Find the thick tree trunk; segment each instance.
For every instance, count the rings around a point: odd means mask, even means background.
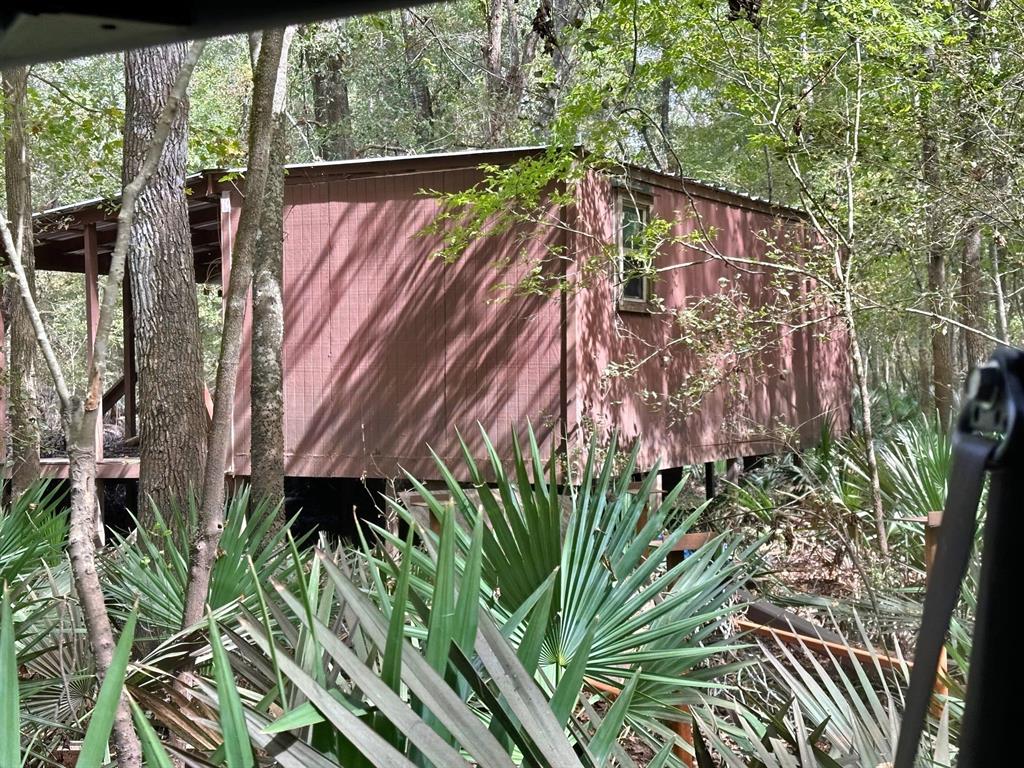
[[[128,269],[134,308],[139,396],[140,474],[140,512],[144,521],[150,518],[150,502],[160,509],[185,503],[188,497],[197,493],[206,457],[206,415],[203,403],[204,386],[193,255],[184,185],[188,135],[186,102],[177,115],[155,176],[139,198],[131,235]],[[126,184],[139,170],[152,136],[157,117],[186,55],[186,44],[173,45],[130,51],[125,54],[126,111],[123,173]]]
[[[969,328],[988,333],[987,302],[987,294],[983,285],[982,254],[982,234],[979,222],[972,218],[968,226],[963,245],[961,264],[961,313],[960,322]],[[988,358],[990,343],[983,335],[964,329],[965,369],[971,369]]]
[[[284,495],[284,440],[283,429],[284,411],[282,355],[284,331],[284,319],[282,294],[284,171],[287,147],[284,114],[276,116],[269,171],[264,196],[263,210],[254,263],[253,284],[253,313],[251,351],[252,371],[250,391],[251,407],[251,471],[253,500],[280,504]]]
[[[341,50],[323,50],[321,46],[312,46],[305,53],[311,81],[314,117],[320,127],[319,151],[323,159],[334,160],[351,158],[354,154],[352,140],[352,114],[349,100],[348,83],[344,73],[344,56]]]
[[[188,585],[184,604],[183,627],[189,627],[202,619],[207,599],[211,575],[224,522],[225,470],[242,336],[243,323],[253,271],[253,264],[270,158],[275,98],[281,62],[287,58],[284,30],[276,29],[263,32],[259,61],[255,75],[250,123],[249,163],[245,179],[245,203],[239,222],[232,259],[214,398],[213,418],[208,435],[208,458],[204,472],[198,531],[190,549]]]
[[[494,144],[502,134],[505,121],[502,99],[505,89],[505,83],[502,77],[502,53],[504,16],[504,0],[488,0],[486,24],[487,34],[484,49],[484,65],[486,82],[487,120],[486,141],[488,145]]]
[[[35,361],[36,343],[31,321],[18,293],[18,286],[12,282],[8,287],[10,314],[11,351],[8,371],[9,385],[8,410],[11,428],[11,497],[17,497],[40,477],[40,417],[36,384]],[[14,236],[21,240],[21,261],[31,289],[35,294],[34,255],[32,228],[31,174],[25,128],[24,114],[29,67],[17,67],[3,72],[5,143],[5,183],[8,219],[16,230]]]
[[[421,146],[429,144],[433,138],[433,129],[434,115],[432,95],[420,59],[424,46],[419,28],[420,23],[411,9],[403,8],[400,12],[400,16],[406,68],[413,108],[417,119],[416,133]]]

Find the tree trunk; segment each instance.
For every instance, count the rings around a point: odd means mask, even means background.
[[[11,351],[9,369],[9,395],[8,400],[11,431],[11,492],[14,499],[40,478],[40,416],[36,384],[35,363],[36,341],[30,318],[18,295],[18,285],[12,282],[8,287],[10,314]],[[26,138],[24,115],[29,67],[17,67],[3,72],[5,140],[5,183],[8,219],[15,228],[14,238],[20,240],[21,261],[33,294],[35,289],[30,163]]]
[[[963,246],[961,264],[961,313],[960,322],[967,327],[988,333],[987,306],[987,294],[983,285],[982,256],[982,236],[980,224],[977,220],[972,218],[968,226]],[[968,370],[985,361],[989,354],[990,341],[980,334],[964,329],[965,366]]]
[[[199,491],[194,485],[202,474],[206,456],[206,415],[203,403],[204,381],[193,256],[184,184],[187,163],[188,119],[186,102],[177,115],[155,176],[139,198],[131,234],[128,274],[133,298],[139,395],[140,475],[140,514],[143,521],[151,520],[151,504],[162,510],[185,503]],[[129,51],[125,55],[125,108],[124,177],[126,184],[139,170],[152,136],[157,117],[186,55],[187,44],[172,45]]]
[[[668,173],[680,175],[682,172],[675,160],[670,136],[671,125],[672,81],[670,77],[664,76],[660,83],[659,106],[659,129],[661,136],[661,140],[663,159],[663,166]]]
[[[927,89],[931,76],[931,63],[928,80],[923,90],[922,125],[922,175],[925,182],[924,194],[926,198],[927,278],[930,311],[937,317],[944,316],[948,310],[946,279],[946,262],[942,239],[944,224],[935,198],[941,188],[941,175],[939,151]],[[948,328],[944,321],[934,320],[931,330],[931,349],[933,404],[940,428],[946,430],[951,422],[954,403],[953,372],[953,361]],[[934,52],[929,52],[929,62],[934,58]]]
[[[282,354],[284,334],[283,299],[282,295],[284,174],[287,146],[284,117],[282,113],[276,117],[269,172],[264,195],[263,212],[254,263],[253,284],[253,310],[251,352],[251,480],[253,501],[281,504],[284,496],[284,440],[283,429],[284,411]]]
[[[417,119],[417,137],[421,145],[428,145],[433,137],[433,127],[434,117],[432,97],[424,70],[419,61],[424,47],[419,29],[419,22],[411,8],[403,8],[400,13],[407,77],[409,82],[413,109]]]
[[[517,120],[527,85],[526,78],[527,72],[536,55],[538,36],[532,25],[527,26],[520,23],[522,17],[517,13],[518,7],[517,0],[506,0],[506,24],[509,40],[510,62],[505,79],[506,97],[505,95],[506,127],[509,122]]]
[[[75,588],[80,602],[100,681],[111,663],[115,646],[114,636],[106,608],[96,560],[95,538],[101,523],[97,502],[95,437],[97,419],[102,407],[84,410],[79,400],[74,408],[65,411],[63,420],[68,449],[71,511],[68,539],[68,552],[75,578]],[[135,731],[126,697],[122,696],[116,713],[113,734],[117,750],[117,763],[122,768],[141,766],[141,747]]]
[[[319,127],[319,149],[321,157],[326,160],[338,160],[354,157],[352,139],[352,115],[349,99],[348,82],[345,76],[345,59],[343,50],[327,49],[326,43],[315,43],[306,46],[304,51],[311,84],[314,117]]]
[[[281,62],[287,59],[284,29],[264,31],[255,78],[250,119],[249,164],[245,178],[245,202],[238,225],[227,292],[225,313],[217,374],[213,416],[208,435],[208,458],[204,472],[198,531],[190,549],[188,585],[184,604],[183,627],[188,627],[201,620],[205,609],[211,576],[224,521],[225,473],[244,318],[253,271],[253,264],[270,158],[275,98]]]
[[[484,50],[484,65],[486,82],[487,118],[486,144],[493,145],[502,134],[505,120],[502,101],[505,83],[502,77],[502,53],[504,14],[504,0],[488,0],[486,24],[487,32]]]
[[[992,275],[996,308],[997,334],[1004,343],[1009,343],[1009,336],[1006,301],[1001,270],[1001,253],[1005,246],[1001,241],[1001,235],[995,232],[990,247],[992,270]]]
[[[861,430],[865,443],[865,456],[868,463],[868,471],[873,515],[879,540],[879,550],[883,557],[888,557],[889,550],[879,477],[879,473],[872,420],[872,406],[862,350],[860,345],[851,292],[848,287],[844,291],[844,311],[848,332],[854,380],[861,403]]]
[[[918,402],[922,412],[931,399],[931,384],[932,380],[930,324],[928,318],[923,317],[919,319],[919,338],[918,342],[919,354],[917,365],[917,380]]]

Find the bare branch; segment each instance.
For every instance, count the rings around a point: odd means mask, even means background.
[[[6,216],[0,210],[0,228],[9,263],[13,272],[25,307],[35,332],[36,338],[43,356],[54,382],[55,388],[63,410],[67,410],[71,404],[71,395],[62,370],[52,347],[46,327],[34,299],[21,259],[21,248],[16,246]]]

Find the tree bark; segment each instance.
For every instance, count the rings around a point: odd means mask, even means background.
[[[988,333],[987,304],[987,293],[983,285],[982,256],[982,234],[980,224],[976,219],[972,218],[969,223],[963,245],[961,264],[961,313],[960,322],[969,328]],[[989,340],[977,333],[964,329],[965,368],[970,369],[986,360],[989,353]]]
[[[946,258],[942,242],[943,220],[935,198],[941,188],[941,174],[939,148],[927,89],[932,77],[934,53],[929,51],[929,70],[922,97],[922,174],[924,185],[927,249],[927,280],[930,311],[937,316],[945,316],[948,308],[946,280]],[[930,341],[931,349],[933,405],[941,429],[946,430],[951,423],[954,401],[952,350],[947,325],[939,320],[932,324]]]
[[[102,406],[88,408],[79,400],[72,409],[65,409],[63,421],[67,444],[71,493],[71,510],[68,540],[68,553],[75,579],[75,588],[83,613],[100,680],[104,677],[112,661],[115,643],[96,562],[96,533],[101,522],[97,505],[95,436],[97,419]],[[122,768],[135,768],[142,765],[141,746],[134,728],[126,697],[122,695],[115,718],[113,734],[117,750],[117,763]]]
[[[865,445],[865,456],[868,463],[868,470],[873,515],[879,540],[879,550],[883,557],[887,557],[889,552],[877,457],[874,441],[871,400],[863,354],[860,343],[853,304],[852,293],[847,285],[844,289],[844,313],[847,326],[849,346],[855,385],[861,402],[861,430]]]
[[[239,222],[232,259],[217,375],[213,416],[208,435],[208,458],[204,472],[198,531],[190,549],[188,585],[184,604],[183,627],[190,627],[202,619],[224,520],[225,473],[244,317],[252,278],[254,257],[269,167],[275,95],[281,62],[286,58],[284,30],[274,29],[263,32],[259,62],[256,70],[250,119],[249,164],[245,179],[245,202]]]
[[[407,76],[409,83],[413,109],[417,119],[416,132],[421,145],[428,145],[433,137],[434,110],[432,97],[427,79],[419,60],[424,47],[419,28],[419,22],[411,9],[403,8],[400,12],[400,16]]]
[[[282,353],[284,338],[284,320],[282,291],[283,243],[284,168],[287,147],[284,114],[275,117],[269,174],[264,194],[263,212],[254,263],[253,286],[253,311],[251,352],[252,370],[250,391],[251,409],[251,480],[253,501],[281,504],[284,496],[284,410]]]
[[[508,123],[517,119],[527,86],[527,72],[536,56],[538,36],[532,25],[521,24],[522,17],[518,12],[518,0],[506,0],[506,24],[509,39],[510,63],[505,77],[506,129]]]
[[[310,79],[313,115],[318,127],[317,133],[319,154],[323,159],[332,160],[348,159],[355,155],[352,140],[352,115],[349,98],[345,53],[335,41],[319,39],[314,25],[305,37],[302,53]]]
[[[199,491],[195,486],[206,461],[206,416],[203,400],[204,380],[193,255],[184,183],[187,159],[188,125],[187,102],[182,102],[155,175],[139,199],[132,228],[128,274],[133,298],[139,397],[140,473],[140,516],[144,523],[151,521],[152,505],[161,510],[184,504]],[[140,169],[161,107],[187,54],[185,43],[125,52],[125,91],[126,97],[123,176],[126,184]]]
[[[505,88],[505,83],[502,76],[502,51],[504,16],[503,10],[504,0],[488,0],[486,24],[487,34],[484,49],[484,65],[486,82],[487,116],[487,145],[497,142],[502,133],[504,122],[502,98]]]
[[[927,318],[923,317],[918,320],[919,328],[919,338],[918,342],[919,354],[917,362],[917,379],[918,401],[919,405],[923,411],[931,399],[931,384],[932,380],[930,323]]]
[[[40,419],[35,368],[35,335],[26,309],[18,297],[18,286],[12,282],[8,287],[9,299],[5,303],[10,309],[11,352],[9,366],[9,394],[8,401],[11,430],[11,492],[14,499],[40,478]],[[28,79],[28,67],[15,67],[3,72],[5,139],[5,183],[8,220],[16,227],[15,238],[20,241],[21,260],[30,289],[35,296],[35,268],[32,226],[31,173],[25,127],[25,103]]]
[[[1001,241],[1000,233],[994,233],[990,247],[994,293],[996,305],[996,312],[997,332],[1000,339],[1004,342],[1009,342],[1009,335],[1006,302],[1001,269],[1001,253],[1005,246]]]

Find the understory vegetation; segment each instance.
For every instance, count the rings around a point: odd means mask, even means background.
[[[893,761],[929,565],[929,518],[944,507],[960,383],[993,349],[1024,338],[1024,109],[1024,6],[1004,0],[820,0],[454,0],[290,27],[0,69],[4,177],[0,215],[0,588],[0,768],[64,766],[562,768],[881,768]],[[975,613],[975,562],[951,627],[917,764],[945,768],[956,763]],[[353,531],[344,538],[288,516],[300,509]],[[451,438],[479,420],[491,433],[460,447]],[[425,443],[447,447],[431,468]],[[299,498],[292,483],[325,483]]]
[[[882,428],[882,484],[897,521],[888,530],[893,557],[887,564],[875,556],[873,521],[861,512],[866,491],[857,438],[824,437],[818,446],[753,470],[711,503],[691,504],[695,489],[685,482],[650,502],[656,470],[633,482],[637,446],[589,445],[578,467],[547,459],[529,435],[512,461],[475,462],[467,450],[463,467],[438,466],[447,488],[429,490],[412,479],[419,509],[390,500],[398,525],[365,526],[358,542],[292,537],[273,507],[238,493],[227,503],[225,532],[212,577],[206,618],[181,631],[189,539],[197,520],[195,509],[164,510],[151,525],[111,539],[100,554],[108,604],[119,638],[114,662],[99,689],[63,545],[68,522],[62,493],[38,485],[6,508],[0,521],[0,577],[5,585],[0,650],[1,728],[22,738],[4,740],[3,765],[103,764],[119,693],[126,690],[147,765],[442,766],[680,765],[682,750],[695,750],[697,766],[879,766],[892,758],[908,670],[904,654],[918,620],[923,584],[923,526],[912,519],[933,509],[942,497],[948,453],[947,439],[926,421],[907,421]],[[766,596],[842,636],[851,647],[869,650],[870,662],[753,633],[738,623],[751,603]],[[949,765],[955,746],[972,612],[966,603],[950,639],[949,696],[939,702],[921,765]],[[808,594],[794,574],[795,547],[830,550],[835,589]],[[684,559],[671,557],[682,537],[698,528],[717,532]],[[693,738],[683,743],[678,726],[693,725]]]

